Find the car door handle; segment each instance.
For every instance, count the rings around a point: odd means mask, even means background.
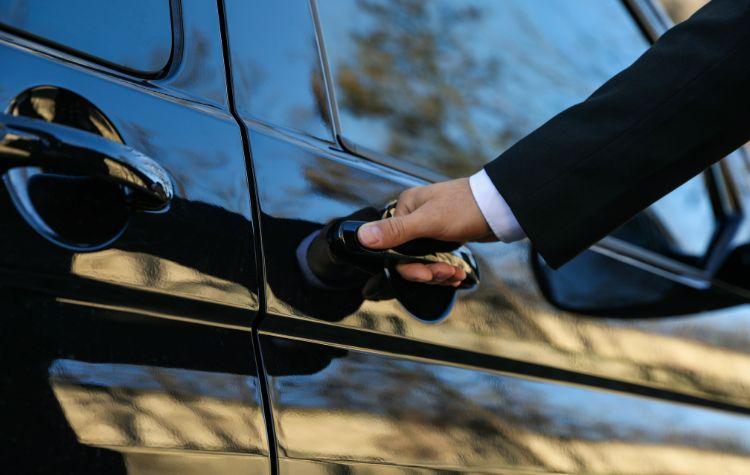
[[[62,125],[20,116],[15,116],[2,113],[0,117],[0,175],[15,167],[40,167],[50,171],[95,177],[123,185],[130,190],[130,205],[137,211],[159,212],[168,208],[174,195],[173,184],[167,171],[154,160],[127,146],[84,131]]]
[[[359,210],[350,216],[333,220],[301,241],[296,252],[299,267],[307,282],[313,286],[324,290],[345,292],[360,289],[364,298],[370,300],[397,299],[410,314],[424,322],[437,322],[448,316],[455,303],[457,290],[472,290],[478,287],[480,281],[478,265],[469,248],[458,243],[441,241],[432,239],[416,239],[396,248],[383,250],[372,250],[362,245],[357,236],[358,228],[368,222],[393,216],[396,202],[392,202],[383,210],[379,211],[373,208]],[[466,275],[458,289],[451,286],[430,285],[405,281],[396,270],[396,265],[405,262],[438,263],[443,262],[464,270]]]
[[[429,264],[443,262],[464,270],[466,277],[459,288],[470,290],[479,286],[479,272],[478,265],[469,248],[459,243],[442,241],[433,239],[417,239],[392,249],[374,250],[366,247],[360,243],[357,234],[358,229],[367,222],[392,217],[397,203],[393,201],[380,211],[368,207],[347,217],[333,220],[324,227],[303,241],[297,251],[300,264],[311,281],[317,282],[321,287],[336,288],[345,288],[351,285],[356,285],[357,275],[364,276],[393,268],[396,264],[416,262]]]
[[[362,259],[372,261],[381,261],[386,265],[398,263],[445,263],[465,271],[466,277],[458,288],[465,289],[474,289],[479,283],[478,267],[474,258],[468,247],[455,243],[440,241],[432,239],[417,239],[397,248],[382,250],[375,250],[367,248],[360,243],[357,234],[358,229],[367,222],[363,221],[344,220],[332,227],[328,235],[328,240],[333,253],[342,257],[348,256],[354,259]]]

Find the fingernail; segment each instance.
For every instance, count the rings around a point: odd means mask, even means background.
[[[435,271],[434,278],[435,280],[439,281],[443,281],[453,276],[453,274],[448,272],[440,271],[436,272]]]
[[[371,246],[375,245],[380,241],[382,237],[382,233],[379,227],[372,223],[366,223],[358,229],[358,238],[360,242],[366,246]]]

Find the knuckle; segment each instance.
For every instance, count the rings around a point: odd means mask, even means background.
[[[413,207],[414,195],[415,193],[413,188],[411,188],[401,192],[398,199],[397,206],[402,209],[406,211],[411,211]]]
[[[398,217],[394,217],[385,221],[387,226],[388,232],[391,236],[395,238],[399,238],[403,237],[406,233],[406,225],[403,219]]]

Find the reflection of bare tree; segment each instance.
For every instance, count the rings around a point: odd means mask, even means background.
[[[305,165],[304,174],[306,183],[318,193],[324,196],[339,200],[345,199],[353,203],[364,204],[365,197],[387,195],[387,191],[392,185],[379,180],[373,180],[369,176],[358,173],[353,173],[351,169],[344,167],[326,158],[316,157],[309,166]],[[341,185],[346,182],[346,186]],[[299,192],[308,190],[299,190]]]
[[[718,422],[706,414],[705,425],[713,430],[693,430],[686,419],[701,417],[697,408],[677,408],[666,403],[549,383],[528,381],[460,369],[350,352],[345,358],[335,359],[322,371],[304,376],[275,376],[272,381],[282,432],[280,443],[292,458],[311,450],[319,460],[346,454],[356,460],[370,460],[397,463],[500,467],[510,466],[579,473],[681,473],[674,461],[686,457],[707,466],[714,459],[732,456],[745,468],[750,448],[745,441],[742,418]],[[307,350],[319,356],[327,350],[319,348]]]
[[[130,365],[93,364],[70,360],[57,360],[50,369],[50,382],[69,423],[82,443],[132,451],[146,451],[154,449],[185,450],[247,454],[265,454],[262,416],[258,404],[259,397],[255,379],[249,376]]]
[[[95,364],[72,360],[56,360],[49,369],[49,382],[70,426],[74,431],[80,443],[122,452],[129,475],[166,474],[192,475],[210,473],[266,473],[268,460],[264,424],[260,408],[257,381],[253,376],[148,366],[113,364]]]
[[[331,126],[331,119],[328,102],[328,95],[323,78],[322,70],[317,55],[313,55],[313,63],[310,69],[310,86],[313,97],[318,117],[329,127]],[[312,49],[317,49],[317,43],[313,40],[314,44]]]
[[[351,60],[338,65],[338,79],[342,103],[349,113],[360,117],[377,118],[385,122],[389,132],[387,152],[392,155],[428,159],[431,167],[449,175],[464,172],[486,157],[477,122],[482,114],[500,117],[503,113],[495,105],[482,101],[482,90],[497,82],[499,68],[496,59],[480,58],[467,43],[466,32],[483,20],[483,11],[475,6],[452,6],[444,2],[435,5],[419,0],[358,0],[360,11],[369,16],[375,26],[365,31],[352,33],[352,40],[356,46],[356,52]],[[501,136],[492,138],[501,143],[507,139]]]

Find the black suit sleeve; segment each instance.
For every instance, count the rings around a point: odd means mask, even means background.
[[[750,139],[750,0],[713,0],[689,20],[673,28],[632,65],[607,82],[585,101],[559,114],[484,168],[514,213],[522,228],[549,265],[558,267],[609,233],[641,210],[688,180]]]

